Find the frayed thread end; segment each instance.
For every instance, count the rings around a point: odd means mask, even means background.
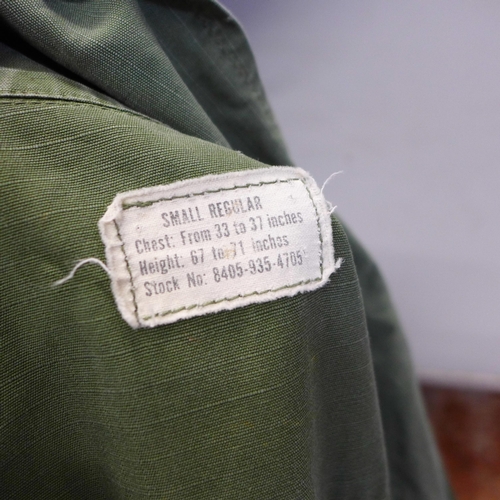
[[[337,258],[334,264],[334,271],[336,271],[340,268],[344,261],[344,259],[342,258]]]
[[[332,173],[324,182],[321,188],[321,194],[323,194],[323,192],[326,186],[332,178],[338,175],[343,173],[343,171],[339,171]]]
[[[334,177],[342,173],[343,173],[343,171],[339,171],[331,174],[324,182],[322,186],[320,191],[322,195],[325,188],[329,181]],[[336,210],[337,206],[337,205],[333,206],[331,202],[327,200],[326,201],[329,215],[332,215],[335,210]]]
[[[52,284],[53,287],[59,286],[65,283],[73,278],[77,270],[81,267],[88,264],[92,264],[100,266],[110,277],[110,272],[107,266],[100,260],[96,258],[86,258],[78,261],[68,275]]]
[[[332,215],[337,208],[337,205],[333,206],[327,199],[326,201],[329,215]]]

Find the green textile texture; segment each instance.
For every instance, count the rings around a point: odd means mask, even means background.
[[[291,163],[263,92],[247,41],[231,15],[210,0],[170,1],[109,0],[70,2],[61,0],[0,0],[0,499],[377,499],[443,499],[452,498],[428,427],[402,333],[380,277],[368,255],[332,216],[335,256],[345,260],[324,289],[148,329],[131,330],[117,311],[107,275],[96,266],[81,267],[73,279],[58,288],[52,285],[84,257],[106,258],[96,224],[117,193],[212,174]]]

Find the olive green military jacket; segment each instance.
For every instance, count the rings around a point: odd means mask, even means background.
[[[65,285],[53,286],[80,258],[106,259],[97,224],[117,193],[205,176],[291,163],[268,105],[247,42],[238,24],[224,8],[209,0],[0,0],[0,498],[5,499],[413,499],[449,499],[448,488],[425,417],[402,333],[375,265],[334,216],[331,221],[335,254],[344,261],[325,286],[317,290],[147,328],[133,329],[120,317],[107,274],[97,266],[83,266]]]

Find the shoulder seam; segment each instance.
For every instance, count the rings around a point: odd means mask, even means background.
[[[19,91],[15,92],[10,92],[7,94],[0,93],[0,101],[3,99],[24,100],[22,99],[37,101],[59,101],[67,103],[82,104],[86,104],[116,111],[137,117],[145,119],[150,122],[155,123],[171,128],[169,125],[154,119],[148,116],[135,111],[128,108],[115,106],[115,105],[87,99],[70,96],[57,96],[45,94],[29,93],[25,93]]]

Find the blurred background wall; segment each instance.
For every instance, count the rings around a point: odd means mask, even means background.
[[[221,0],[240,21],[250,40],[267,93],[295,163],[313,174],[320,185],[331,172],[344,171],[326,186],[325,195],[375,258],[385,275],[411,345],[418,373],[424,379],[463,385],[500,387],[500,3],[492,0],[275,0]]]

